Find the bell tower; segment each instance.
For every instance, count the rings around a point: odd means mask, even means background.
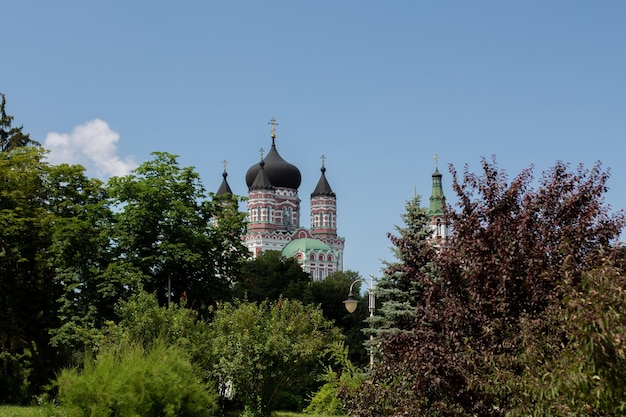
[[[427,213],[430,219],[430,227],[433,233],[431,238],[436,241],[437,246],[445,245],[445,243],[449,237],[449,227],[445,216],[446,202],[442,185],[442,175],[438,170],[438,164],[439,156],[435,154],[435,170],[432,176],[432,190],[431,192],[429,208]]]

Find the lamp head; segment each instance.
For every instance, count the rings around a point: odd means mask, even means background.
[[[358,304],[358,301],[353,298],[353,294],[351,293],[350,293],[347,300],[343,301],[344,304],[346,309],[349,313],[353,313],[356,309]]]

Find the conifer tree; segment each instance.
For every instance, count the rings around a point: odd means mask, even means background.
[[[404,225],[395,227],[397,235],[389,233],[388,236],[393,245],[392,250],[396,260],[384,263],[383,277],[377,281],[375,290],[377,307],[376,314],[369,319],[371,330],[374,334],[378,344],[382,337],[400,332],[409,331],[415,316],[415,307],[423,294],[423,285],[417,277],[422,274],[432,273],[432,259],[436,252],[433,246],[427,239],[433,234],[428,225],[429,221],[426,208],[420,207],[421,201],[421,196],[416,196],[405,203],[406,212],[401,215]]]
[[[5,108],[6,102],[5,94],[0,93],[1,102],[0,103],[0,152],[8,152],[15,148],[30,145],[39,145],[39,143],[30,139],[29,135],[22,132],[23,127],[12,127],[12,124],[14,117],[6,114]]]

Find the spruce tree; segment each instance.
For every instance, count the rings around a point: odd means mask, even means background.
[[[17,147],[21,147],[31,145],[39,145],[39,143],[30,139],[29,135],[22,132],[23,127],[12,127],[14,117],[6,114],[5,108],[6,102],[5,94],[0,93],[1,102],[0,103],[0,152],[8,152]]]
[[[423,293],[423,285],[417,276],[432,273],[432,260],[437,252],[428,238],[433,234],[429,227],[429,219],[426,209],[420,206],[421,202],[421,196],[417,195],[405,203],[406,212],[401,215],[403,222],[402,226],[395,225],[397,236],[389,232],[388,236],[393,245],[391,249],[395,257],[394,261],[384,262],[383,276],[377,281],[375,290],[377,309],[374,316],[369,319],[371,326],[371,332],[375,335],[376,343],[380,343],[380,339],[396,333],[410,331],[415,315],[415,308]]]

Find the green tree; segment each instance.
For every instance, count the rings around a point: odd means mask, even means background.
[[[226,203],[220,199],[209,200],[197,174],[191,167],[179,168],[175,155],[153,152],[154,159],[141,165],[128,176],[111,178],[107,187],[115,208],[113,232],[114,245],[118,259],[131,264],[147,277],[143,285],[148,292],[157,294],[161,305],[167,304],[169,297],[175,303],[187,297],[189,305],[195,308],[201,308],[228,297],[236,273],[247,252],[241,241],[240,237],[245,227],[244,214],[236,212],[236,205]]]
[[[37,142],[30,139],[29,135],[23,133],[23,127],[12,127],[14,117],[6,114],[5,108],[6,102],[5,94],[0,93],[0,152],[8,152],[19,147],[41,145]]]
[[[49,346],[49,330],[58,327],[57,312],[61,286],[54,279],[54,267],[51,261],[49,249],[52,243],[55,217],[48,209],[47,201],[51,195],[47,182],[49,167],[42,162],[43,150],[35,147],[20,147],[7,152],[0,152],[0,349],[0,400],[15,403],[28,401],[52,375],[54,363],[58,361],[57,352]]]
[[[108,322],[98,342],[98,348],[110,346],[115,347],[131,342],[143,345],[146,349],[157,342],[183,349],[187,352],[194,368],[196,375],[202,378],[203,382],[209,382],[209,371],[211,365],[207,355],[209,339],[207,323],[200,319],[198,312],[187,307],[185,303],[179,304],[171,303],[169,307],[160,306],[155,295],[141,291],[116,305],[116,320]]]
[[[324,316],[333,321],[346,337],[345,343],[349,350],[349,358],[356,366],[366,366],[369,362],[369,356],[365,348],[366,337],[363,330],[369,326],[365,321],[369,315],[367,298],[363,299],[361,295],[361,282],[356,282],[353,288],[354,297],[359,303],[359,307],[352,313],[348,313],[343,303],[347,297],[351,284],[361,278],[357,272],[348,270],[331,274],[321,281],[311,282],[310,287],[312,303],[320,306]]]
[[[365,333],[373,336],[373,340],[367,345],[377,357],[374,368],[370,371],[369,376],[359,388],[347,383],[341,384],[339,378],[335,383],[340,389],[339,395],[346,407],[364,415],[395,415],[399,403],[411,403],[418,404],[422,402],[421,396],[415,394],[411,388],[412,381],[395,361],[394,352],[385,347],[389,340],[400,334],[409,335],[413,332],[414,323],[417,316],[417,305],[422,302],[425,283],[436,273],[433,261],[437,255],[436,249],[428,239],[432,236],[426,209],[420,206],[422,197],[416,196],[406,202],[405,211],[401,216],[404,225],[395,227],[397,236],[389,232],[388,236],[393,245],[392,250],[396,261],[384,262],[383,276],[377,280],[375,290],[377,312],[367,320],[369,327],[365,328]]]
[[[55,280],[64,289],[60,298],[59,316],[61,323],[60,327],[51,331],[53,344],[64,348],[70,352],[83,350],[84,345],[96,337],[106,321],[115,319],[114,307],[118,301],[126,299],[140,287],[141,275],[128,264],[114,263],[115,259],[110,240],[113,215],[105,188],[100,180],[86,178],[83,167],[63,164],[50,167],[47,183],[51,190],[47,200],[49,212],[56,216],[52,231],[52,243],[50,247],[51,261],[55,268]]]
[[[432,235],[432,231],[429,226],[429,219],[426,209],[420,206],[421,202],[421,196],[416,196],[405,204],[406,211],[401,216],[404,226],[395,226],[397,236],[389,233],[388,236],[393,245],[392,250],[396,261],[384,262],[385,267],[382,277],[377,280],[375,292],[378,306],[375,316],[369,319],[378,344],[381,338],[401,332],[410,331],[416,316],[415,306],[420,302],[424,291],[423,283],[415,277],[419,275],[430,274],[434,272],[433,260],[437,254],[436,249],[429,239]]]
[[[301,267],[295,258],[285,258],[277,251],[265,251],[255,258],[247,261],[242,265],[240,275],[234,286],[234,294],[236,298],[259,302],[267,299],[274,301],[281,297],[311,302],[309,285],[311,281],[310,277]]]
[[[316,381],[319,374],[323,371],[321,360],[329,355],[328,349],[343,339],[341,334],[323,314],[318,308],[294,300],[281,299],[272,302],[264,301],[259,304],[246,302],[220,304],[210,325],[211,354],[215,378],[224,393],[226,387],[231,387],[234,396],[244,404],[248,415],[268,415],[279,406],[280,395],[296,387],[306,385]]]

